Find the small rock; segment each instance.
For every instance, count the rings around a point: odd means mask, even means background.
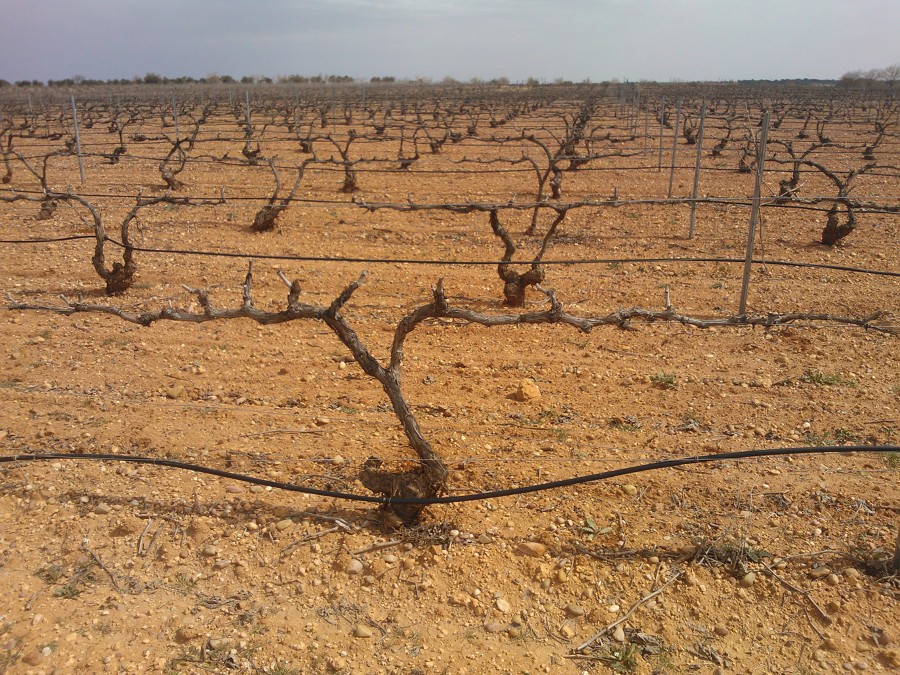
[[[243,487],[239,485],[229,484],[231,485],[226,486],[226,492],[230,494],[238,494],[244,491]]]
[[[521,554],[537,558],[542,557],[546,551],[546,546],[538,542],[523,542],[518,546],[518,550]]]
[[[629,496],[635,496],[638,492],[637,487],[631,484],[627,484],[621,487],[622,492]]]
[[[753,586],[756,580],[757,576],[755,572],[750,572],[745,574],[740,581],[740,586],[747,588]]]
[[[184,396],[185,390],[184,386],[181,384],[175,384],[166,390],[165,394],[167,398],[172,399],[178,399]]]
[[[493,538],[489,535],[485,533],[481,533],[477,538],[478,542],[482,544],[489,544],[493,542]]]
[[[218,650],[223,648],[229,645],[232,639],[225,637],[221,638],[210,638],[208,641],[208,647],[213,650]]]
[[[32,620],[32,625],[35,626],[39,624],[44,618],[43,614],[38,613],[36,614],[35,614]]]
[[[495,601],[495,606],[497,610],[503,613],[510,613],[511,609],[510,603],[505,599],[499,596]]]
[[[346,463],[346,462],[345,458],[340,455],[336,455],[330,459],[331,463],[332,464],[336,466],[340,466]]]
[[[22,660],[26,665],[35,666],[39,665],[43,659],[41,652],[35,650],[27,653],[22,658]]]
[[[231,560],[219,559],[215,561],[214,566],[215,569],[225,569],[231,565]]]
[[[51,655],[53,650],[50,646],[46,646],[41,649],[41,655],[45,657],[47,657]]]
[[[832,570],[826,566],[821,567],[814,568],[808,572],[808,576],[814,579],[818,579],[826,577],[832,573]]]
[[[564,637],[568,639],[573,637],[575,633],[574,629],[570,625],[566,624],[560,629],[560,632]]]
[[[626,637],[623,626],[621,625],[617,626],[613,634],[613,638],[618,642],[623,643],[626,641]]]
[[[94,509],[94,513],[104,515],[109,514],[112,510],[111,506],[101,501]]]
[[[729,634],[729,630],[724,626],[718,625],[714,627],[714,632],[717,636],[721,637],[725,637]]]
[[[373,631],[369,626],[362,624],[358,624],[354,629],[353,636],[359,638],[371,638],[373,635]]]
[[[286,530],[292,527],[294,524],[293,520],[289,518],[285,518],[277,522],[275,527],[280,531]]]
[[[218,554],[219,550],[215,545],[209,544],[204,547],[201,552],[203,556],[212,557]]]
[[[607,607],[607,611],[613,614],[617,613],[620,609],[620,606],[617,604],[613,604]]]
[[[541,392],[537,384],[532,379],[524,379],[519,382],[515,395],[515,399],[522,402],[528,402],[538,400],[541,398]]]
[[[498,633],[504,630],[505,626],[501,623],[497,621],[489,621],[484,624],[485,630],[490,633]]]
[[[364,568],[363,564],[360,560],[356,559],[351,559],[347,566],[347,573],[351,575],[358,575],[362,573]]]
[[[569,603],[565,608],[566,614],[571,617],[579,617],[584,616],[585,612],[584,608],[579,605],[575,603]]]
[[[193,625],[182,625],[176,629],[175,638],[178,643],[183,644],[190,642],[201,635],[201,631]]]

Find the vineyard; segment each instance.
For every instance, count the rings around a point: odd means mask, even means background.
[[[890,89],[673,85],[384,85],[130,86],[0,92],[0,275],[4,293],[0,436],[0,672],[473,673],[572,672],[814,672],[900,669],[898,605],[900,378],[897,366],[900,299],[900,108]]]

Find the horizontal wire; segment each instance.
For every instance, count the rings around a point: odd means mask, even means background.
[[[559,480],[505,489],[473,493],[426,498],[383,497],[305,487],[294,484],[270,480],[169,459],[134,456],[80,453],[66,454],[48,453],[0,456],[0,463],[9,463],[33,461],[67,460],[117,461],[170,467],[293,492],[343,500],[382,504],[435,505],[484,500],[539,492],[606,480],[617,477],[649,471],[705,463],[778,456],[859,452],[894,453],[900,452],[900,446],[876,445],[848,445],[844,446],[819,446],[752,450],[678,458],[653,462]]]

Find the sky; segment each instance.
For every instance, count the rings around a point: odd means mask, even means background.
[[[79,75],[92,79],[130,78],[152,72],[168,77],[222,75],[241,76],[346,75],[366,80],[374,76],[463,80],[506,77],[515,82],[534,77],[543,80],[714,80],[808,78],[836,79],[848,71],[880,68],[900,62],[900,0],[152,0],[3,0],[0,27],[0,78],[8,81],[62,79]]]

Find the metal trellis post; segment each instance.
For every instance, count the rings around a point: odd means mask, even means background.
[[[755,234],[759,211],[761,189],[770,116],[767,111],[763,116],[759,145],[759,150],[757,158],[756,177],[752,202],[751,214],[744,267],[740,302],[738,313],[740,317],[745,315],[752,263]]]

